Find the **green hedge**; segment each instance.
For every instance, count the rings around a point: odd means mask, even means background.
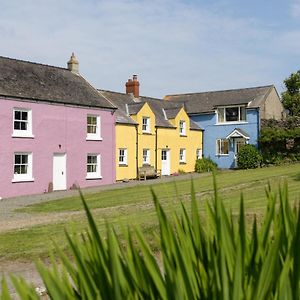
[[[210,158],[204,158],[196,160],[195,168],[195,172],[200,173],[206,172],[210,172],[216,170],[217,168],[217,164]]]
[[[242,146],[240,150],[237,155],[237,159],[238,167],[242,169],[253,169],[259,167],[261,163],[262,159],[261,155],[257,149],[254,145],[247,144],[243,146]]]

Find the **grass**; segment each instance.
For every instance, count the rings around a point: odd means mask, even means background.
[[[4,261],[13,260],[31,261],[39,257],[47,257],[50,249],[53,249],[53,240],[62,247],[66,247],[66,242],[64,230],[79,232],[83,230],[87,225],[79,197],[73,197],[25,207],[22,211],[34,216],[41,213],[54,214],[69,212],[77,212],[70,218],[64,218],[46,225],[33,226],[19,230],[11,231],[0,234],[0,260]],[[226,207],[234,212],[238,210],[240,194],[243,190],[247,214],[255,214],[259,217],[266,206],[266,200],[264,189],[269,181],[274,190],[278,190],[278,186],[286,180],[289,186],[289,200],[300,199],[300,164],[286,166],[274,167],[252,170],[226,171],[218,173],[217,178],[220,195]],[[106,229],[105,224],[107,222],[116,225],[119,231],[128,225],[140,225],[150,241],[155,247],[155,241],[151,233],[157,229],[157,218],[154,210],[150,186],[139,185],[139,186],[115,190],[103,191],[97,194],[85,194],[88,205],[92,210],[100,232],[104,233]],[[190,180],[182,180],[175,183],[156,184],[152,186],[160,201],[167,212],[179,208],[179,202],[177,196],[184,202],[190,201],[189,197],[191,184]],[[204,208],[202,201],[211,199],[213,191],[211,175],[197,178],[194,183],[200,210]]]

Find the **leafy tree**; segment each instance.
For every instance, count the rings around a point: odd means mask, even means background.
[[[300,116],[300,71],[299,69],[296,73],[292,73],[289,77],[284,80],[284,83],[287,90],[286,91],[282,93],[283,104],[286,109],[288,109],[291,116]]]

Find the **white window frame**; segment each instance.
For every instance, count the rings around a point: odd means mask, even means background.
[[[101,173],[101,155],[96,153],[88,153],[86,157],[86,179],[100,179],[102,178]],[[88,172],[88,165],[92,165],[94,163],[88,163],[88,157],[91,156],[96,157],[96,164],[93,165],[96,165],[96,171],[94,172]]]
[[[179,128],[180,136],[186,136],[186,122],[184,120],[180,120],[179,124]]]
[[[181,148],[179,152],[179,162],[182,163],[186,163],[186,150],[185,148]]]
[[[216,155],[219,156],[228,156],[229,154],[229,140],[227,139],[217,139],[216,142]],[[227,149],[228,149],[228,153],[223,153],[225,152],[221,150],[224,149],[224,145],[225,141],[228,144]]]
[[[201,159],[202,159],[203,155],[202,149],[201,148],[197,148],[199,149],[196,149],[196,160]]]
[[[246,107],[242,105],[243,106],[224,106],[218,107],[216,111],[217,117],[217,124],[223,124],[242,123],[246,123],[247,121]],[[238,108],[238,120],[234,121],[227,121],[226,118],[226,109],[230,109],[228,108]],[[242,116],[242,111],[244,108],[244,115],[245,119],[243,121]],[[223,120],[219,120],[221,119],[221,116]],[[221,113],[222,111],[222,115]]]
[[[151,129],[150,131],[150,118],[148,117],[142,117],[142,132],[145,133],[150,133]],[[144,122],[145,121],[147,122]]]
[[[87,135],[86,140],[102,141],[101,132],[101,117],[99,115],[91,114],[87,114],[86,121]],[[88,127],[91,126],[96,126],[96,132],[94,133],[89,133],[88,131]],[[89,117],[94,118],[96,118],[96,125],[92,124],[89,125],[88,120]]]
[[[119,165],[127,165],[127,148],[119,148]]]
[[[29,182],[34,181],[34,179],[32,175],[33,165],[32,152],[16,152],[14,153],[13,162],[13,177],[12,182]],[[16,166],[20,166],[23,165],[27,165],[27,172],[22,174],[16,173],[15,172],[15,168]],[[27,156],[27,164],[21,162],[20,164],[16,164],[16,156],[18,155],[23,156]]]
[[[150,165],[150,149],[143,149],[142,153],[143,161],[143,165]]]
[[[32,133],[32,111],[31,109],[23,108],[17,108],[17,107],[13,109],[13,132],[12,137],[32,138],[34,137]],[[22,112],[26,112],[27,114],[27,121],[25,121],[21,119],[15,119],[15,113],[19,111],[22,115]],[[25,130],[19,129],[15,129],[15,122],[25,122],[27,125],[27,129]]]

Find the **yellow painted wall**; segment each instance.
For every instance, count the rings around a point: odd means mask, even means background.
[[[138,167],[141,167],[143,164],[143,149],[149,149],[150,151],[150,165],[155,167],[155,137],[156,133],[155,122],[155,115],[148,104],[146,102],[144,105],[136,115],[131,115],[131,118],[135,120],[139,125],[138,126]],[[147,117],[150,118],[150,133],[144,133],[142,130],[142,121],[143,117]]]
[[[136,126],[132,125],[116,124],[116,180],[133,179],[137,177],[136,174]],[[127,149],[127,165],[123,165],[119,164],[119,148],[123,148]]]
[[[182,169],[185,172],[193,172],[194,170],[196,159],[196,149],[202,149],[202,131],[194,130],[190,130],[190,120],[184,109],[182,108],[174,119],[169,120],[177,129],[158,128],[158,151],[157,156],[158,160],[157,163],[158,169],[162,169],[161,160],[161,149],[169,149],[170,153],[171,167],[170,174],[175,173]],[[180,121],[186,121],[186,136],[180,136],[179,126]],[[181,148],[186,150],[186,163],[180,163],[179,154]]]
[[[196,159],[196,149],[202,149],[202,131],[194,130],[190,130],[190,120],[184,109],[182,108],[174,119],[168,120],[177,128],[155,128],[155,115],[147,103],[146,102],[139,112],[135,115],[131,115],[131,118],[139,124],[136,131],[136,126],[132,125],[116,124],[116,179],[121,180],[126,178],[131,179],[137,178],[136,156],[138,159],[138,167],[143,166],[143,149],[150,149],[150,165],[158,169],[162,170],[161,161],[161,153],[162,149],[170,149],[170,174],[176,173],[180,170],[193,173]],[[127,148],[127,166],[119,165],[119,148]],[[142,130],[142,117],[146,117],[150,118],[150,133],[144,133]],[[183,165],[179,160],[180,147],[186,149],[186,161]],[[179,125],[181,120],[186,122],[186,136],[180,136]],[[156,136],[157,132],[157,154],[155,150]],[[136,144],[138,141],[138,153],[136,153]]]

